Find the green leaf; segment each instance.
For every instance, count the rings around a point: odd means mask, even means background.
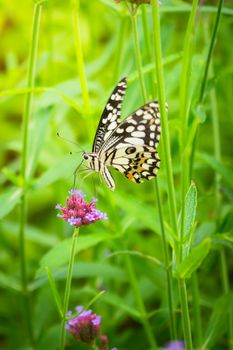
[[[47,267],[45,267],[46,272],[48,277],[48,279],[50,286],[54,299],[55,303],[57,307],[58,313],[59,313],[61,318],[63,318],[63,311],[61,299],[56,286],[55,281],[51,272],[49,268]]]
[[[205,340],[203,345],[201,348],[205,349],[207,348],[211,348],[211,347],[221,336],[226,329],[227,320],[229,316],[229,312],[232,312],[233,302],[233,294],[229,292],[229,294],[224,295],[218,299],[218,300],[213,303],[214,306],[212,314],[206,330],[204,338]]]
[[[185,205],[184,224],[184,238],[186,238],[189,234],[191,230],[193,227],[196,215],[197,199],[197,192],[196,187],[194,183],[193,182],[190,186],[188,191],[186,195],[185,201]]]
[[[111,293],[106,293],[103,297],[102,299],[109,304],[121,309],[130,315],[135,319],[140,319],[141,317],[140,313],[134,308],[136,307],[131,306],[127,303],[124,302],[118,295]]]
[[[179,266],[178,266],[176,274],[175,272],[176,277],[178,277],[182,279],[189,278],[193,272],[197,270],[197,269],[201,264],[204,259],[207,255],[209,251],[211,243],[210,239],[206,239],[199,245],[193,248],[190,253],[182,262]]]
[[[60,267],[65,265],[68,261],[70,252],[71,244],[72,239],[70,238],[59,243],[47,253],[43,257],[40,262],[40,267],[36,274],[36,278],[42,278],[45,274],[45,267],[48,267],[52,272],[56,270]],[[112,235],[99,233],[94,233],[96,234],[91,234],[78,237],[76,253],[94,246],[101,242],[115,238],[116,236],[113,237]]]
[[[11,188],[11,189],[0,195],[0,219],[7,215],[19,202],[22,191],[22,189],[18,188]]]
[[[10,276],[5,275],[4,273],[0,272],[0,286],[3,288],[10,289],[18,292],[21,291],[21,287],[17,280],[14,278]]]
[[[225,182],[233,189],[233,171],[222,163],[218,161],[213,157],[207,154],[201,153],[199,155],[201,159],[207,163],[213,170],[220,174]]]

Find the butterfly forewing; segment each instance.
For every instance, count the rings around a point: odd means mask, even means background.
[[[159,167],[159,157],[156,151],[160,137],[161,128],[160,125],[160,121],[159,106],[157,102],[150,102],[139,109],[118,125],[106,140],[99,152],[99,157],[100,161],[105,163],[107,166],[111,166],[125,175],[129,180],[136,182],[140,182],[144,179],[148,180],[156,176],[157,171]]]
[[[120,124],[120,118],[122,102],[124,97],[127,86],[127,81],[124,77],[117,85],[111,95],[106,105],[101,117],[96,133],[92,149],[93,152],[98,152],[108,138],[116,127]]]

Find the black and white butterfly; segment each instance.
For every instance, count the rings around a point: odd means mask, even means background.
[[[120,122],[121,108],[123,99],[127,86],[127,81],[124,77],[116,86],[109,99],[102,114],[96,133],[91,153],[83,152],[83,157],[88,163],[89,168],[101,174],[109,188],[113,191],[115,188],[115,182],[108,168],[111,167],[122,173],[130,180],[136,183],[143,182],[144,179],[149,180],[155,177],[159,168],[160,162],[158,154],[156,150],[159,142],[161,129],[160,124],[160,115],[158,102],[149,102],[130,115],[124,120]]]

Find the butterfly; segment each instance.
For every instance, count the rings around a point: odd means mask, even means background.
[[[155,177],[159,168],[160,162],[159,156],[156,150],[160,139],[160,135],[161,131],[159,106],[157,101],[148,103],[141,107],[131,114],[124,120],[120,122],[121,108],[127,85],[127,79],[123,78],[116,86],[108,100],[99,122],[93,143],[92,152],[89,153],[83,152],[83,159],[87,161],[89,168],[101,174],[110,190],[114,191],[115,187],[115,182],[108,168],[111,167],[123,174],[130,180],[136,183],[143,182],[144,179],[149,180]]]

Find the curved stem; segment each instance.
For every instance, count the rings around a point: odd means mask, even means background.
[[[77,65],[80,82],[82,93],[83,104],[85,109],[86,109],[89,113],[91,108],[90,103],[89,93],[87,83],[84,64],[83,53],[81,40],[80,27],[79,12],[80,4],[80,0],[71,0],[72,10],[73,29],[74,33],[76,52]]]
[[[141,60],[139,43],[139,39],[138,34],[136,17],[136,13],[131,13],[131,17],[133,30],[134,39],[135,51],[135,55],[136,59],[137,67],[141,89],[144,102],[146,101],[147,97],[146,89],[143,77],[143,74]]]
[[[74,262],[76,249],[77,239],[79,231],[79,230],[80,229],[76,228],[73,235],[72,239],[70,256],[69,260],[67,276],[65,290],[64,296],[63,311],[63,316],[61,325],[60,344],[60,350],[63,350],[65,347],[65,340],[66,332],[65,328],[66,324],[66,317],[68,309],[69,300],[71,287],[72,275]]]
[[[23,190],[20,203],[19,236],[20,265],[21,275],[21,282],[25,314],[27,324],[28,332],[31,344],[35,343],[34,342],[31,313],[28,289],[27,274],[26,268],[25,245],[25,232],[27,217],[27,196],[26,191],[28,179],[27,178],[27,163],[28,145],[29,123],[30,116],[31,112],[32,98],[33,93],[29,91],[26,95],[23,117],[23,127],[22,146],[21,169],[21,177]],[[37,52],[39,37],[39,33],[41,13],[42,8],[41,4],[37,3],[34,7],[32,26],[32,36],[29,57],[27,84],[27,89],[33,89],[35,80],[36,60],[37,56]]]

